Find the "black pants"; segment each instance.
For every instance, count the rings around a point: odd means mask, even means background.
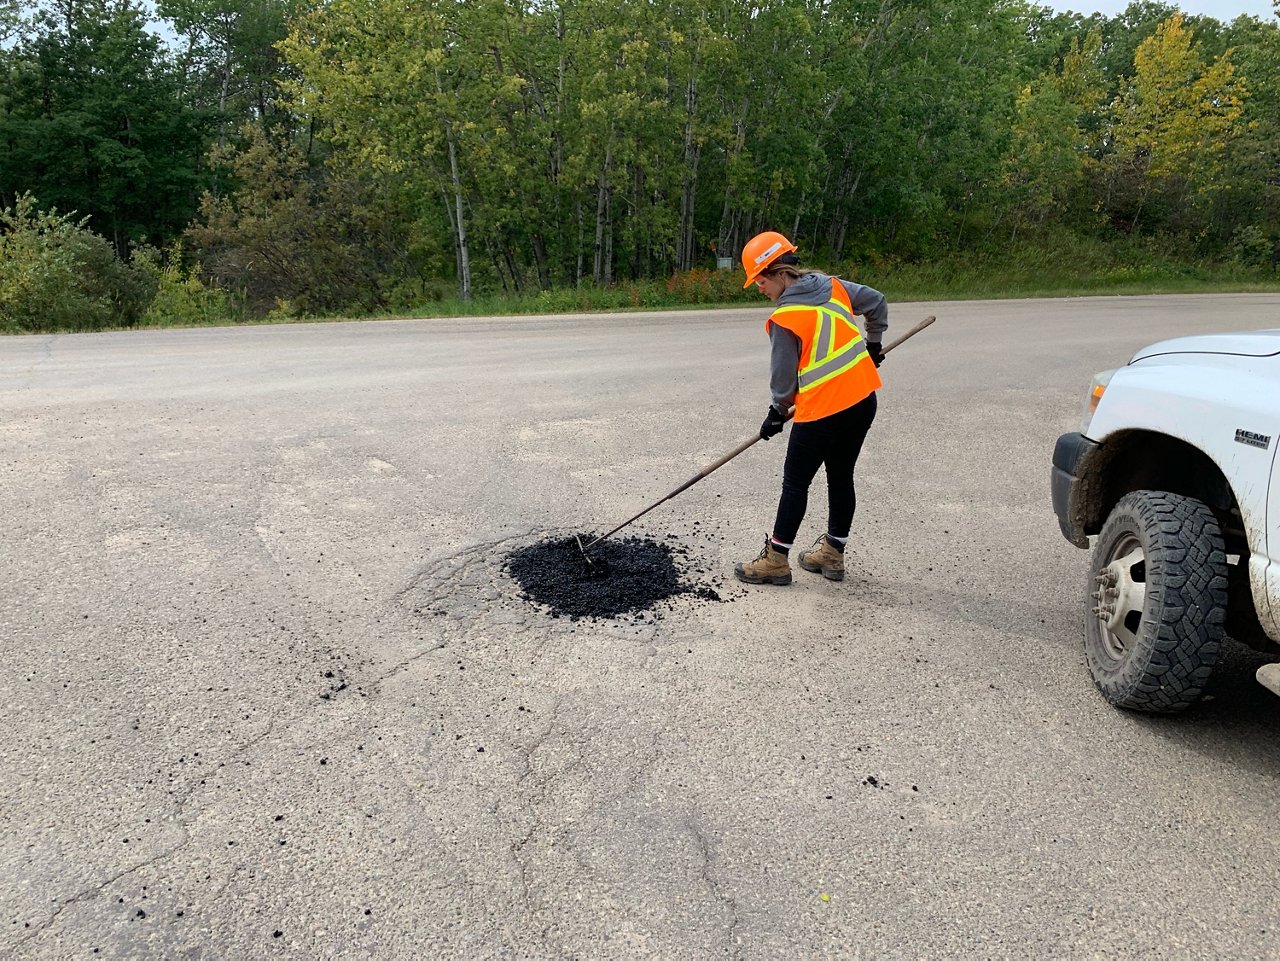
[[[773,531],[774,540],[787,545],[794,542],[807,507],[808,491],[819,467],[825,464],[829,499],[829,515],[827,533],[836,537],[847,537],[850,531],[856,503],[853,475],[856,462],[877,410],[877,398],[874,392],[851,408],[819,420],[793,424],[784,467],[782,491]]]

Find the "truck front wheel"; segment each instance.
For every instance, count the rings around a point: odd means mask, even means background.
[[[1142,490],[1126,494],[1112,510],[1096,542],[1090,569],[1084,646],[1090,670],[1098,688],[1113,705],[1136,710],[1167,713],[1184,710],[1199,698],[1219,656],[1228,594],[1227,562],[1221,530],[1209,507],[1194,499],[1165,492]]]

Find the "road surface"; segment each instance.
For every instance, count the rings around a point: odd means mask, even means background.
[[[837,585],[799,571],[791,588],[738,586],[731,565],[756,554],[776,503],[784,440],[759,445],[635,526],[638,532],[689,549],[689,574],[723,599],[680,598],[658,616],[597,623],[552,618],[523,601],[501,566],[507,551],[555,533],[605,530],[659,497],[758,427],[768,401],[765,310],[275,326],[0,338],[0,695],[7,710],[0,731],[0,955],[26,958],[791,957],[1274,957],[1280,953],[1280,856],[1270,834],[1280,802],[1280,701],[1252,681],[1260,656],[1230,649],[1202,707],[1175,719],[1114,711],[1093,690],[1080,648],[1086,555],[1062,540],[1048,498],[1049,459],[1057,434],[1075,429],[1090,376],[1155,339],[1198,332],[1278,326],[1280,295],[893,304],[890,338],[932,312],[939,321],[885,361],[880,411],[861,460],[849,579]],[[822,533],[826,492],[818,481],[800,539]]]

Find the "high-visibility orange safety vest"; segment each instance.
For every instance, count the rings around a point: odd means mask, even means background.
[[[860,402],[882,386],[878,372],[867,351],[865,341],[855,324],[851,301],[845,288],[838,279],[832,278],[831,298],[821,306],[788,305],[776,308],[766,322],[766,333],[774,322],[797,335],[801,342],[794,421],[799,422],[814,421],[842,411]]]

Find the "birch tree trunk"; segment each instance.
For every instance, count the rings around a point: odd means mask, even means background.
[[[682,179],[680,208],[676,255],[676,270],[688,270],[694,265],[694,229],[695,203],[699,161],[701,149],[695,138],[695,120],[698,100],[697,75],[700,64],[700,57],[694,57],[693,72],[686,86],[686,119],[684,131],[684,170]]]
[[[605,232],[609,209],[609,175],[612,159],[612,130],[598,182],[593,274],[594,282],[598,285],[607,285],[610,278],[610,265],[612,242],[612,231]]]
[[[446,121],[445,126],[453,191],[453,198],[455,210],[454,225],[458,256],[460,298],[466,302],[470,299],[472,287],[469,252],[463,206],[463,191],[458,168],[456,143],[451,122]]]
[[[740,246],[737,242],[738,222],[737,211],[733,204],[731,179],[729,175],[734,163],[745,147],[745,119],[749,106],[749,101],[744,98],[739,118],[735,124],[733,139],[725,153],[725,192],[719,229],[717,249],[722,257],[726,251],[734,251]]]
[[[582,200],[580,198],[576,204],[578,233],[576,248],[577,252],[575,270],[574,283],[575,287],[580,285],[584,276],[585,222]]]

